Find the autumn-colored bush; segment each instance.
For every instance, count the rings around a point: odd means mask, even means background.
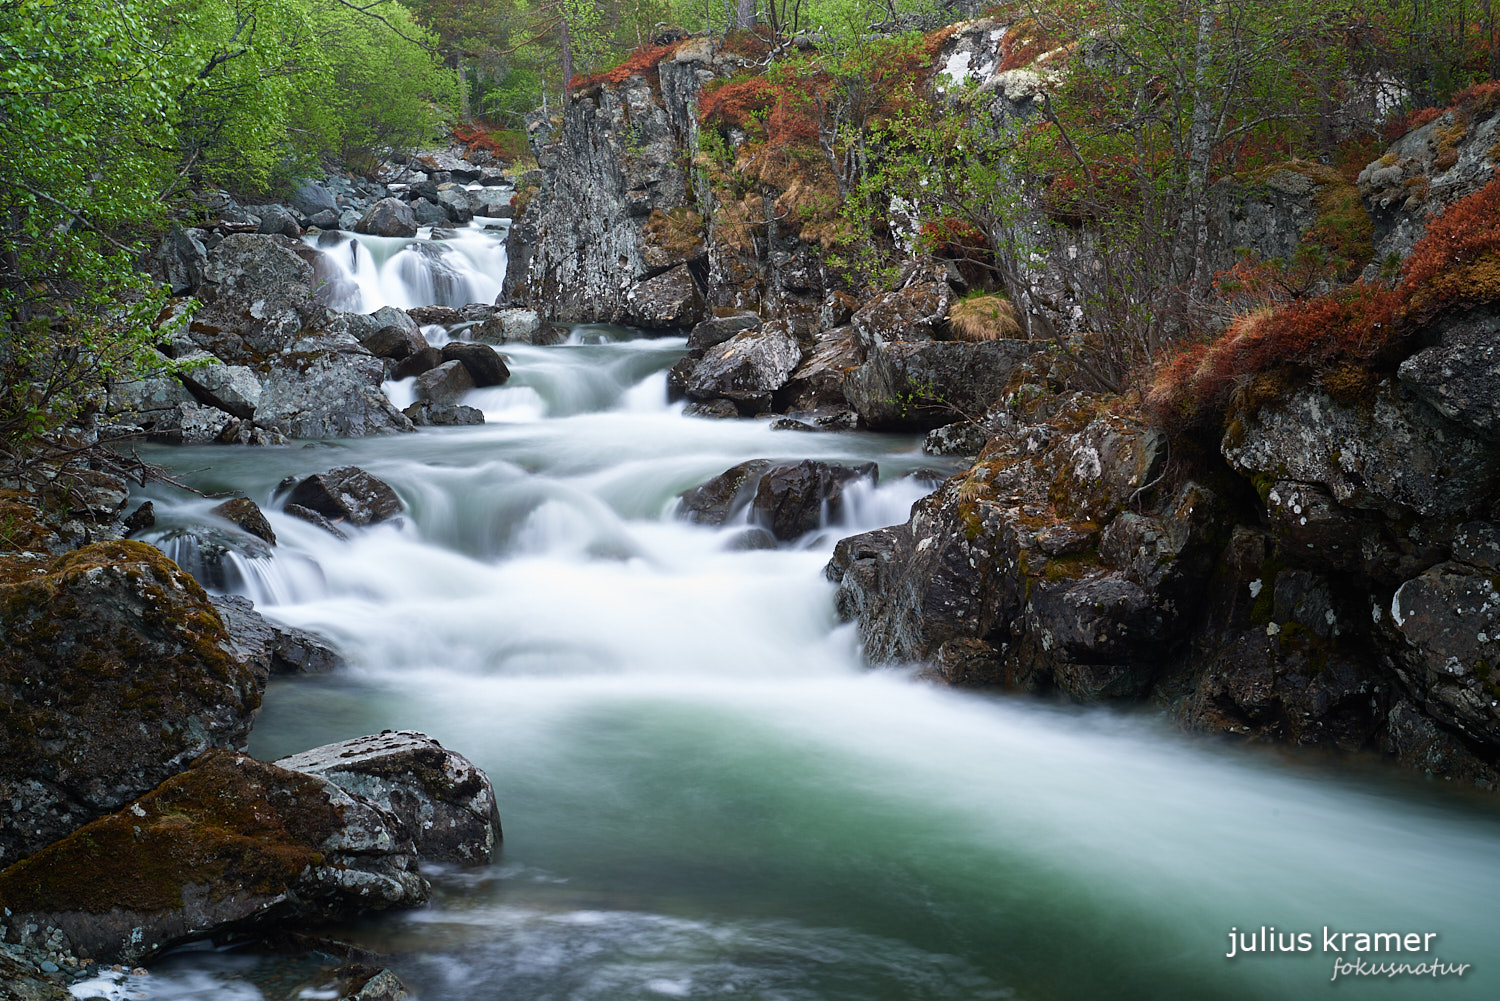
[[[1031,17],[1011,25],[1006,31],[1001,41],[1001,59],[1000,70],[1005,71],[1027,67],[1039,57],[1060,45],[1060,39],[1048,29]]]
[[[1457,202],[1429,224],[1422,239],[1414,246],[1403,267],[1403,284],[1414,312],[1425,315],[1442,308],[1468,306],[1500,300],[1500,178],[1495,178],[1478,191]]]
[[[1177,429],[1213,427],[1237,390],[1272,372],[1285,369],[1321,377],[1338,386],[1362,386],[1361,373],[1391,366],[1420,326],[1440,312],[1500,302],[1500,181],[1500,177],[1453,205],[1431,223],[1408,257],[1397,287],[1360,281],[1319,296],[1275,307],[1266,306],[1239,317],[1214,341],[1184,346],[1160,362],[1146,397],[1147,406],[1164,425]]]
[[[705,124],[738,128],[750,135],[771,145],[781,146],[816,140],[818,133],[816,110],[809,88],[801,88],[790,82],[774,81],[764,75],[705,86],[699,102],[699,120]]]
[[[665,58],[674,53],[681,41],[665,45],[643,46],[635,50],[621,63],[611,69],[592,74],[574,77],[570,87],[575,92],[598,85],[620,85],[632,76],[639,75],[654,78],[657,72],[657,66]]]
[[[483,151],[505,160],[514,160],[526,154],[528,147],[524,133],[513,131],[493,130],[478,124],[460,124],[452,126],[451,133],[454,140],[465,147],[466,154]]]

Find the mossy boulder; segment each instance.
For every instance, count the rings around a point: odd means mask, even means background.
[[[158,550],[137,541],[95,543],[56,559],[43,574],[24,576],[0,586],[0,629],[7,639],[0,651],[0,839],[0,864],[9,864],[146,792],[210,748],[242,746],[261,700],[265,679],[232,653],[225,627],[200,585]]]
[[[4,900],[7,938],[23,942],[60,929],[74,953],[105,962],[137,963],[178,943],[217,934],[285,922],[315,922],[424,901],[427,893],[410,840],[399,836],[386,812],[323,778],[265,764],[234,751],[216,748],[124,809],[97,820],[0,872],[0,900]]]

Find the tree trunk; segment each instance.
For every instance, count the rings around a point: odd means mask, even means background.
[[[737,0],[736,13],[736,27],[742,30],[752,30],[756,27],[757,19],[757,0]]]
[[[1203,259],[1207,242],[1205,202],[1216,136],[1214,98],[1210,77],[1214,46],[1215,18],[1211,3],[1204,2],[1199,10],[1197,21],[1186,188],[1179,232],[1179,247],[1182,255],[1177,262],[1178,278],[1186,281],[1193,290],[1207,278]]]
[[[473,117],[470,99],[469,82],[462,52],[455,55],[457,73],[459,78],[460,115],[465,124],[473,125]]]
[[[559,23],[561,71],[563,86],[563,94],[565,100],[573,78],[573,56],[567,19],[563,18]]]

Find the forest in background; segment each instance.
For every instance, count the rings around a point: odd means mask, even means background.
[[[0,357],[0,438],[9,446],[58,429],[84,405],[99,377],[123,371],[152,339],[164,297],[135,267],[147,239],[188,208],[191,190],[274,191],[326,167],[371,171],[382,159],[440,136],[443,126],[466,119],[517,153],[525,114],[550,107],[619,63],[647,65],[662,42],[705,30],[742,51],[752,68],[707,90],[702,108],[710,165],[728,166],[730,129],[747,135],[761,174],[801,175],[808,196],[798,208],[833,260],[878,281],[894,261],[851,258],[871,247],[905,255],[888,237],[892,197],[921,204],[925,221],[916,251],[940,251],[982,267],[1011,299],[1042,292],[1030,270],[1038,255],[1037,203],[1049,222],[1087,228],[1105,260],[1122,266],[1068,279],[1086,283],[1100,382],[1122,387],[1129,373],[1199,327],[1205,302],[1221,312],[1309,296],[1364,267],[1369,238],[1344,226],[1336,211],[1301,258],[1241,276],[1256,295],[1225,305],[1219,277],[1203,267],[1203,212],[1209,186],[1225,174],[1296,158],[1348,174],[1425,113],[1462,95],[1485,101],[1500,58],[1500,34],[1491,0],[1062,0],[1000,4],[987,11],[1011,21],[1003,58],[1046,81],[1043,115],[1024,130],[999,129],[972,113],[974,94],[940,106],[914,99],[936,35],[916,31],[975,12],[929,0],[699,0],[409,0],[0,0],[0,143],[6,235],[0,249],[0,299],[6,334]]]

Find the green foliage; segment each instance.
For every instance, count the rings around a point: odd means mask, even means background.
[[[0,177],[0,395],[0,448],[13,457],[27,442],[62,428],[99,399],[105,381],[132,374],[164,332],[155,328],[165,294],[136,269],[137,260],[182,193],[192,184],[224,184],[253,189],[307,170],[319,155],[368,155],[425,140],[441,117],[437,103],[454,94],[453,77],[434,64],[410,15],[396,3],[379,5],[380,20],[333,0],[0,0]]]

